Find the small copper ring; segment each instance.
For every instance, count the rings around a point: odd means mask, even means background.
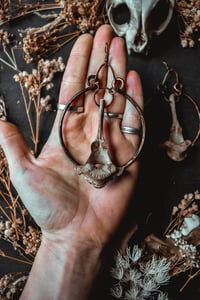
[[[104,112],[104,117],[112,118],[123,119],[123,114],[110,112]]]
[[[84,111],[84,107],[80,106],[74,106],[70,105],[72,106],[68,106],[67,110],[70,111],[72,111],[80,113]],[[58,103],[57,105],[57,109],[60,110],[65,110],[67,106],[66,104],[62,104]]]
[[[129,134],[136,134],[140,136],[142,136],[142,130],[137,128],[125,126],[122,126],[120,130],[121,130],[121,132]]]

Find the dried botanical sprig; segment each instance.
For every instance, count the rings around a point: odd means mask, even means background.
[[[54,4],[36,3],[38,4],[31,3],[21,4],[20,1],[15,6],[15,12],[11,11],[12,9],[5,11],[10,12],[1,19],[0,20],[0,26],[6,22],[10,22],[18,18],[31,13],[37,13],[42,11],[59,9],[58,13],[53,13],[54,20],[38,28],[27,28],[24,30],[20,30],[21,37],[23,38],[23,48],[25,55],[25,59],[27,63],[43,58],[46,58],[58,51],[67,43],[68,43],[82,33],[88,32],[94,34],[100,25],[106,22],[106,16],[104,8],[104,0],[96,0],[92,1],[88,0],[81,1],[77,0],[70,0],[55,1]],[[77,29],[73,32],[68,33],[68,28],[73,25]]]
[[[6,17],[6,16],[8,13],[10,9],[10,0],[1,0],[0,5],[0,22],[4,21]]]
[[[198,0],[176,0],[176,7],[178,16],[179,28],[179,34],[180,40],[182,47],[194,47],[196,43],[200,41],[199,39],[200,27],[200,1]]]
[[[15,273],[7,274],[0,278],[0,292],[1,300],[5,300],[14,299],[14,295],[16,300],[16,296],[19,296],[26,282],[28,276],[26,272],[17,272]]]
[[[12,39],[13,39],[13,35],[7,31],[3,29],[0,29],[0,45],[3,49],[4,50],[6,49],[7,45],[9,45],[10,44]]]
[[[59,72],[63,72],[65,68],[65,65],[62,58],[60,56],[58,59],[48,60],[42,60],[44,59],[39,60],[37,68],[32,70],[32,74],[25,71],[20,72],[14,76],[15,81],[19,82],[23,98],[28,121],[30,127],[32,140],[34,145],[34,153],[37,155],[38,150],[39,136],[41,115],[43,111],[47,111],[51,110],[50,99],[49,95],[42,97],[42,93],[45,88],[47,92],[54,86],[53,81],[55,74]],[[35,127],[33,121],[30,116],[31,108],[33,107],[36,114],[35,121]]]
[[[162,255],[168,259],[171,263],[171,276],[176,276],[182,273],[188,272],[188,277],[187,284],[191,279],[200,274],[200,252],[199,248],[200,234],[200,219],[199,215],[200,211],[200,194],[197,190],[196,192],[187,194],[185,195],[178,205],[173,208],[171,219],[163,235],[162,239],[157,238],[155,235],[149,235],[145,240],[147,246],[150,250]]]
[[[111,276],[116,279],[116,283],[114,283],[111,289],[111,295],[118,299],[131,299],[138,300],[151,299],[155,299],[156,294],[159,300],[163,294],[158,289],[163,285],[167,284],[170,278],[169,274],[170,268],[170,262],[168,262],[166,258],[160,258],[159,256],[153,255],[146,260],[145,253],[136,245],[134,245],[133,249],[127,248],[125,256],[118,252],[115,258],[115,264],[111,271]],[[165,298],[163,299],[168,299],[165,293]]]
[[[24,0],[23,2],[20,0],[11,1],[9,0],[1,0],[0,9],[0,25],[2,25],[9,22],[36,12],[43,11],[58,9],[62,8],[63,6],[63,1],[52,1],[55,3],[49,3],[39,2],[39,1],[35,3],[35,1]]]
[[[42,58],[46,58],[54,54],[59,50],[66,44],[77,37],[81,32],[77,31],[70,33],[68,33],[66,29],[71,24],[67,22],[63,16],[56,17],[56,19],[44,26],[39,28],[29,28],[24,31],[21,31],[21,35],[23,38],[23,50],[25,54],[25,60],[28,64],[34,60],[37,60]]]
[[[14,35],[7,31],[3,29],[0,29],[0,51],[2,47],[2,49],[4,54],[5,54],[6,58],[4,60],[1,56],[0,58],[0,62],[1,62],[6,65],[13,69],[13,70],[18,71],[17,64],[16,65],[15,57],[12,44],[14,37]],[[7,61],[6,59],[7,57]]]
[[[69,1],[65,1],[64,12],[63,12],[65,16],[71,23],[72,24],[76,25],[79,30],[83,33],[88,32],[93,34],[98,28],[101,25],[105,22],[104,1],[100,0],[88,1],[90,0],[84,0],[80,2],[79,0],[71,0]]]
[[[104,0],[97,0],[93,1],[87,0],[82,1],[76,0],[70,0],[66,1],[60,1],[62,8],[60,12],[54,20],[48,23],[41,27],[37,28],[28,28],[24,31],[20,31],[23,38],[23,49],[25,53],[25,59],[27,64],[36,59],[45,58],[53,54],[79,35],[86,32],[93,34],[104,22],[105,24],[106,16],[104,10]],[[77,29],[73,32],[69,33],[68,29],[72,24]]]
[[[17,65],[13,48],[10,45],[9,33],[6,31],[0,31],[0,41],[3,46],[2,48],[8,60],[1,58],[0,57],[0,61],[14,70],[17,71],[17,74],[13,76],[15,81],[19,82],[27,116],[27,117],[31,132],[31,136],[34,146],[34,152],[37,156],[38,149],[39,137],[40,125],[40,121],[42,112],[51,110],[50,99],[51,101],[51,95],[41,96],[45,88],[47,92],[54,86],[53,81],[55,74],[59,72],[63,72],[65,68],[65,65],[62,58],[60,56],[58,59],[46,60],[40,59],[37,64],[37,69],[33,69],[30,74],[26,71],[20,71]],[[35,114],[35,121],[31,117],[31,112],[32,107]],[[0,109],[3,103],[0,103]]]
[[[141,248],[133,244],[133,248],[127,247],[126,253],[122,254],[118,252],[115,258],[115,265],[111,271],[111,275],[116,281],[111,291],[114,298],[121,299],[135,299],[133,300],[156,299],[151,296],[154,291],[158,293],[157,299],[168,299],[167,293],[159,292],[159,286],[168,283],[171,277],[176,276],[184,272],[188,277],[183,285],[180,289],[181,292],[193,278],[200,275],[200,252],[199,248],[200,242],[200,193],[197,191],[193,193],[186,194],[177,206],[173,208],[169,225],[161,238],[151,234],[146,237]]]

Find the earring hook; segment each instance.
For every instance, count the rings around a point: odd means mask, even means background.
[[[177,72],[166,63],[168,62],[163,61],[163,63],[166,69],[166,74],[165,74],[163,79],[161,83],[161,87],[165,87],[166,89],[167,85],[167,83],[166,85],[168,78],[169,80],[170,75],[176,76],[175,77],[175,83],[173,85],[173,89],[174,93],[178,96],[181,95],[182,91],[182,83],[181,85],[180,80]]]

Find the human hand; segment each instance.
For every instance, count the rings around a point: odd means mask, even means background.
[[[91,242],[97,245],[101,245],[107,243],[118,227],[123,218],[135,187],[138,174],[138,161],[136,161],[128,168],[128,172],[116,180],[111,181],[101,189],[96,189],[75,173],[73,164],[66,156],[60,144],[58,134],[58,126],[60,115],[59,110],[50,136],[39,156],[35,158],[17,128],[12,124],[5,122],[1,122],[0,135],[0,142],[7,156],[12,181],[25,205],[36,222],[40,226],[44,236],[53,239],[58,237],[64,240],[67,238]],[[99,29],[94,39],[88,34],[82,35],[75,44],[71,53],[63,79],[60,93],[59,102],[64,104],[76,93],[85,87],[87,76],[96,73],[99,67],[104,60],[105,55],[104,51],[105,43],[108,43],[110,60],[117,77],[126,78],[126,91],[142,108],[142,90],[140,80],[136,72],[130,71],[127,75],[127,60],[124,42],[121,38],[113,38],[112,28],[106,25]],[[70,134],[79,132],[78,139],[74,141],[73,148],[75,157],[79,157],[90,149],[90,145],[96,134],[95,117],[89,118],[82,118],[75,124],[70,124]],[[120,133],[119,120],[112,120],[110,137],[115,149],[115,155],[120,162],[129,149],[130,140]],[[112,104],[115,111],[119,113],[124,113],[125,105],[117,104]],[[137,137],[133,140],[137,145]]]
[[[136,186],[139,164],[138,160],[128,167],[125,173],[118,178],[111,181],[101,189],[97,189],[75,173],[74,166],[64,152],[59,139],[58,129],[61,111],[58,111],[50,136],[38,157],[34,157],[17,127],[8,122],[0,121],[0,142],[8,160],[11,179],[22,201],[42,231],[42,242],[33,265],[29,278],[21,299],[58,299],[81,299],[87,299],[93,281],[100,267],[101,254],[105,246],[116,232],[124,217]],[[127,59],[125,45],[123,39],[117,37],[113,38],[113,32],[110,26],[104,25],[97,32],[95,38],[88,34],[82,35],[76,42],[73,48],[64,74],[59,97],[59,104],[65,104],[75,94],[85,87],[87,76],[96,73],[105,58],[104,48],[106,43],[108,44],[110,60],[116,75],[126,80],[126,91],[138,104],[142,109],[143,103],[142,88],[138,74],[132,70],[127,73]],[[89,113],[84,113],[75,120],[63,125],[65,130],[75,137],[78,132],[78,138],[72,140],[72,145],[68,144],[74,156],[82,161],[89,156],[91,143],[95,140],[97,131],[96,116],[89,106]],[[121,120],[113,119],[109,124],[109,144],[114,150],[113,155],[120,165],[124,163],[124,157],[129,156],[131,151],[138,145],[138,136],[123,135],[120,130]],[[129,121],[138,127],[138,117],[121,102],[112,103],[110,110],[124,115],[123,124],[127,126]],[[105,78],[106,73],[101,76]]]

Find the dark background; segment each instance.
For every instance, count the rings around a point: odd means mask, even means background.
[[[158,84],[160,84],[166,71],[162,61],[166,61],[168,65],[176,70],[184,87],[184,91],[189,95],[200,105],[200,44],[192,48],[183,49],[180,44],[176,14],[173,19],[165,32],[160,36],[153,39],[147,56],[134,54],[129,55],[128,65],[129,69],[135,69],[140,74],[143,85],[145,105],[145,116],[147,128],[147,135],[145,145],[141,157],[141,169],[139,181],[135,198],[132,207],[127,217],[127,221],[135,221],[141,226],[137,235],[141,234],[141,238],[147,234],[152,232],[161,236],[169,220],[172,208],[179,203],[185,193],[192,193],[196,190],[200,189],[200,141],[191,149],[186,159],[181,162],[174,162],[167,157],[164,149],[160,146],[168,137],[171,118],[168,104],[164,101],[157,88]],[[1,63],[0,68],[0,93],[5,98],[8,115],[8,120],[18,125],[31,145],[30,134],[18,83],[14,83],[12,76],[16,73]],[[194,279],[185,289],[182,293],[178,293],[184,281],[184,275],[177,278],[174,278],[167,289],[171,299],[178,300],[193,300],[200,299],[200,289],[199,278]],[[198,125],[198,119],[194,119],[195,112],[186,101],[183,104],[183,110],[182,117],[184,133],[186,138],[192,139],[196,132]],[[33,15],[14,22],[7,27],[18,36],[17,29],[41,24],[43,21]],[[52,124],[55,117],[55,112],[43,114],[41,130],[40,149],[44,143],[51,129]],[[12,263],[2,258],[0,260],[0,273],[3,274],[14,271],[23,270],[27,268],[21,265]],[[32,69],[32,65],[28,66],[24,61],[22,51],[18,50],[16,53],[17,60],[21,70],[26,69]],[[74,42],[71,42],[55,55],[56,57],[61,55],[66,62],[72,46]],[[51,93],[54,104],[57,102],[61,78],[59,74],[56,79],[56,84],[54,89]],[[12,253],[12,251],[7,244],[1,241],[1,248],[6,249]],[[104,295],[101,299],[107,299]]]

